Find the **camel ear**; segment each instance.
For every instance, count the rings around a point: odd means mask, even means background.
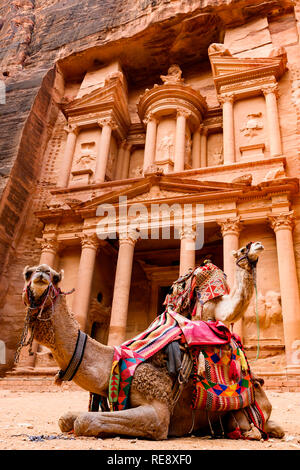
[[[232,256],[235,258],[239,257],[238,256],[238,252],[234,250],[232,252]]]
[[[62,270],[58,273],[54,271],[53,272],[53,276],[52,274],[53,283],[56,284],[57,284],[63,279],[64,271]]]
[[[34,267],[26,266],[24,269],[23,274],[25,281],[29,281],[29,280],[36,268]]]

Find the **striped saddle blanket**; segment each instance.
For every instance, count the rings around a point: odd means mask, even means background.
[[[212,411],[224,411],[235,410],[247,407],[254,402],[254,390],[251,378],[250,370],[245,356],[241,346],[233,337],[230,342],[224,346],[193,347],[192,351],[194,367],[194,385],[192,403],[192,409],[204,409]]]
[[[152,356],[173,341],[177,341],[190,347],[193,359],[194,394],[191,400],[191,407],[195,409],[205,409],[213,411],[240,409],[247,406],[253,402],[254,396],[249,367],[238,338],[228,330],[226,326],[220,322],[192,321],[168,309],[161,315],[143,333],[115,348],[109,386],[109,400],[111,409],[116,411],[126,409],[128,405],[130,388],[135,370],[138,365]]]

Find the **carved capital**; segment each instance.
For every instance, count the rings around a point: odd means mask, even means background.
[[[261,89],[264,95],[266,96],[266,95],[271,93],[275,94],[276,97],[278,97],[278,84],[276,83],[272,84],[271,84],[263,86],[262,87]]]
[[[187,226],[183,226],[179,231],[179,235],[181,240],[183,239],[196,240],[196,232],[195,227],[194,227],[190,225],[185,225]]]
[[[101,118],[97,120],[98,125],[102,128],[106,126],[110,126],[112,130],[118,129],[116,128],[118,127],[116,123],[112,117],[108,116],[108,117]]]
[[[97,250],[100,244],[100,240],[95,233],[84,233],[79,236],[80,238],[81,245],[82,249],[87,248],[91,248]]]
[[[135,244],[139,237],[139,233],[135,230],[129,227],[128,228],[123,230],[119,232],[119,245],[124,244],[136,245]]]
[[[225,235],[232,234],[238,236],[241,231],[243,227],[240,216],[237,217],[225,219],[217,222],[221,229],[222,236],[224,237]]]
[[[42,252],[50,252],[54,254],[56,254],[57,253],[59,248],[59,244],[56,237],[50,237],[52,238],[48,238],[36,239],[36,240],[40,246]]]
[[[187,119],[191,116],[191,112],[187,110],[183,109],[178,109],[177,112],[177,117],[181,116]]]
[[[157,124],[158,122],[157,118],[156,118],[152,112],[148,112],[143,121],[143,122],[146,127],[149,122],[153,122]]]
[[[219,101],[222,105],[227,102],[232,103],[234,102],[235,98],[235,97],[234,93],[224,93],[220,95],[218,95],[218,99]]]
[[[201,135],[206,136],[207,136],[208,132],[207,126],[206,128],[202,123],[199,127],[199,132],[200,130]]]
[[[272,229],[276,232],[279,230],[287,229],[292,231],[294,227],[296,218],[294,215],[294,211],[289,211],[291,212],[282,213],[274,215],[273,214],[268,216],[268,219]]]
[[[73,134],[78,135],[79,130],[77,126],[73,124],[66,124],[68,125],[64,126],[64,131],[68,133],[66,134],[75,133]]]

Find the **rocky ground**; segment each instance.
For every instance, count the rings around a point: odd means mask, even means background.
[[[273,405],[273,419],[280,423],[286,431],[284,440],[272,439],[263,442],[237,441],[225,439],[212,440],[208,435],[202,438],[192,436],[183,438],[170,439],[166,441],[154,442],[140,439],[124,438],[103,439],[78,437],[66,434],[62,435],[57,423],[59,416],[69,410],[86,410],[88,403],[88,393],[83,391],[73,391],[61,389],[54,392],[40,392],[0,390],[0,449],[5,450],[104,450],[108,451],[123,450],[227,450],[235,449],[244,450],[300,450],[300,393],[267,391],[268,395]]]

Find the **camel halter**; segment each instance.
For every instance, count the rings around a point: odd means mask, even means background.
[[[252,270],[253,280],[255,292],[255,310],[256,316],[257,336],[257,352],[256,356],[255,361],[259,358],[260,348],[260,328],[259,324],[258,303],[257,278],[257,271],[256,271],[258,259],[254,260],[249,259],[249,253],[251,246],[253,242],[249,242],[246,246],[247,252],[246,250],[246,254],[242,255],[236,262],[236,265],[240,266],[240,264],[239,264],[242,260],[247,259],[248,263],[249,263]]]
[[[56,288],[51,281],[44,293],[40,297],[38,302],[36,302],[33,296],[30,287],[32,282],[30,282],[23,291],[26,297],[27,302],[24,302],[27,307],[27,311],[25,319],[25,322],[20,341],[15,354],[14,360],[14,364],[18,363],[20,354],[22,348],[29,345],[29,355],[33,355],[32,349],[32,345],[34,337],[34,332],[36,324],[36,320],[43,321],[49,321],[51,317],[51,313],[47,318],[42,318],[42,314],[47,301],[50,299],[51,305],[52,315],[54,308],[54,302],[59,295],[67,295],[73,293],[75,288],[68,292],[62,292],[60,288]],[[31,330],[31,334],[28,341],[26,342],[27,337],[30,323],[33,323],[33,326]]]

